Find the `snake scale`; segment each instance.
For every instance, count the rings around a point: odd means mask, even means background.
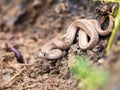
[[[104,36],[108,35],[111,31],[113,27],[114,23],[112,15],[108,15],[106,16],[102,16],[100,20],[90,19],[78,19],[72,22],[68,28],[66,34],[61,38],[56,38],[52,40],[47,43],[42,47],[39,55],[41,58],[50,59],[57,59],[63,56],[63,51],[69,48],[70,46],[73,42],[75,38],[77,32],[78,30],[79,42],[79,47],[83,50],[90,49],[92,48],[98,43],[99,39],[99,35]],[[109,21],[108,19],[109,22],[107,27],[104,31],[101,26],[108,17]],[[89,41],[88,39],[88,35],[90,39]]]

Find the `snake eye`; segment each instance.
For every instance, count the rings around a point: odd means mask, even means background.
[[[45,58],[48,54],[44,52],[43,51],[43,55]]]
[[[48,54],[45,52],[40,52],[39,56],[43,58],[47,56]]]

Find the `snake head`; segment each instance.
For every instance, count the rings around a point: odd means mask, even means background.
[[[45,58],[49,55],[45,52],[40,52],[39,55],[39,57],[44,58]]]
[[[108,5],[104,4],[106,5],[102,5],[98,7],[96,7],[96,11],[102,15],[105,15],[110,13],[110,9]]]

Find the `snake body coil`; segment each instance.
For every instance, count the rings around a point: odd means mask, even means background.
[[[111,32],[113,25],[113,20],[111,15],[107,15],[109,16],[105,17],[98,22],[97,20],[93,19],[78,19],[72,22],[72,23],[68,28],[66,34],[61,38],[57,38],[52,40],[43,46],[39,55],[40,57],[48,59],[57,59],[63,56],[63,50],[65,50],[70,47],[70,46],[73,42],[75,38],[76,34],[77,30],[78,31],[79,39],[79,47],[83,50],[89,49],[93,47],[98,43],[99,39],[99,35],[103,36],[107,35]],[[107,17],[108,19],[109,17],[109,24],[108,26],[104,31],[101,27],[101,23],[103,23]],[[90,38],[90,40],[88,40],[88,35]]]

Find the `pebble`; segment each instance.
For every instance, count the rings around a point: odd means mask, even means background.
[[[104,59],[105,58],[102,58],[98,60],[98,64],[103,64],[105,62]]]
[[[97,53],[98,49],[97,48],[93,48],[93,50],[92,51],[96,53]]]
[[[91,60],[94,56],[94,52],[89,50],[87,50],[87,54]]]
[[[14,73],[14,70],[13,69],[9,69],[7,68],[5,69],[1,72],[5,75],[3,75],[3,80],[7,80],[6,81],[11,79],[12,75],[10,74]]]
[[[12,77],[10,73],[5,73],[7,74],[3,75],[3,80],[7,81],[8,80],[12,79],[10,78]]]

